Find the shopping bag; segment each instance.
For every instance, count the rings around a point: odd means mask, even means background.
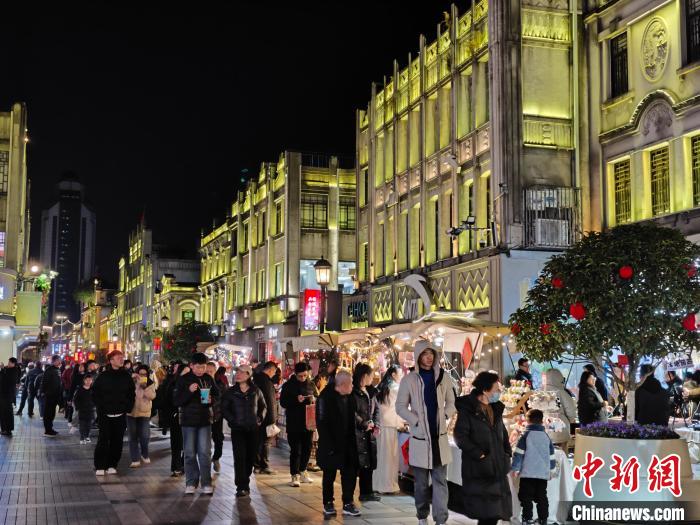
[[[281,431],[281,430],[275,423],[268,425],[266,428],[266,434],[268,438],[274,437],[278,435]]]
[[[306,421],[306,430],[316,430],[316,413],[315,404],[306,405],[305,419]]]
[[[407,439],[403,445],[401,447],[402,456],[405,463],[407,466],[409,463],[409,445],[410,439]]]

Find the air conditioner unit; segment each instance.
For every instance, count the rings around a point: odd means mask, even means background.
[[[534,223],[535,235],[535,245],[540,246],[563,247],[571,246],[569,220],[547,219],[535,219]]]

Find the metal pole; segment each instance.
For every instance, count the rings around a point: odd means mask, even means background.
[[[321,306],[320,319],[320,334],[323,334],[325,332],[326,314],[326,286],[322,284],[321,289],[321,303],[320,308]]]

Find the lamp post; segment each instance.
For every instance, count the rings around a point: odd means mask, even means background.
[[[169,323],[170,321],[166,314],[161,319],[160,321],[163,332],[166,332],[169,328]]]
[[[323,334],[325,330],[326,318],[326,293],[327,287],[330,282],[330,280],[332,265],[322,257],[314,265],[317,283],[321,286],[321,291],[320,320],[319,323],[320,333]]]

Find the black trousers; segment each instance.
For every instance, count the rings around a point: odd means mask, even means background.
[[[267,435],[266,425],[262,425],[259,429],[258,448],[254,464],[254,467],[260,469],[265,469],[269,468],[269,451],[270,441]]]
[[[214,450],[212,458],[212,461],[218,460],[222,457],[223,449],[224,438],[223,427],[223,418],[212,423],[212,440],[214,444]]]
[[[288,443],[290,447],[290,473],[292,476],[300,474],[302,471],[306,471],[311,452],[313,435],[312,431],[303,431],[301,432],[289,432],[287,436]]]
[[[171,462],[171,473],[176,471],[183,472],[184,470],[183,439],[181,426],[177,414],[173,418],[170,428]]]
[[[21,415],[23,409],[27,400],[28,394],[29,396],[27,389],[22,389],[20,404],[17,410],[18,415]]]
[[[347,465],[340,469],[342,494],[342,499],[343,505],[348,504],[353,502],[357,475],[357,469],[349,460]],[[338,469],[323,469],[322,486],[322,495],[324,504],[332,503],[334,500],[334,484]]]
[[[253,469],[253,465],[258,449],[259,431],[257,427],[250,429],[243,429],[239,428],[231,429],[231,439],[233,452],[235,483],[237,490],[249,490],[250,479]]]
[[[59,403],[59,398],[44,397],[44,407],[43,420],[45,432],[49,432],[53,431],[53,422],[55,418],[56,414],[57,406]]]
[[[66,420],[70,423],[72,422],[73,410],[72,400],[70,396],[70,392],[66,390],[63,392],[64,406],[65,408],[64,413]]]
[[[479,519],[477,523],[479,525],[497,525],[499,521],[499,517],[494,519]]]
[[[522,520],[524,521],[533,519],[533,501],[537,507],[537,514],[538,518],[541,522],[545,522],[548,517],[547,480],[530,478],[521,478],[518,495],[522,508]]]
[[[117,417],[109,417],[105,415],[99,415],[98,420],[99,430],[97,443],[94,454],[94,465],[96,470],[103,470],[117,467],[122,454],[124,436],[126,428],[126,415],[122,415]]]
[[[0,400],[0,431],[5,432],[10,432],[14,430],[14,414],[13,407],[11,399],[2,397]]]

